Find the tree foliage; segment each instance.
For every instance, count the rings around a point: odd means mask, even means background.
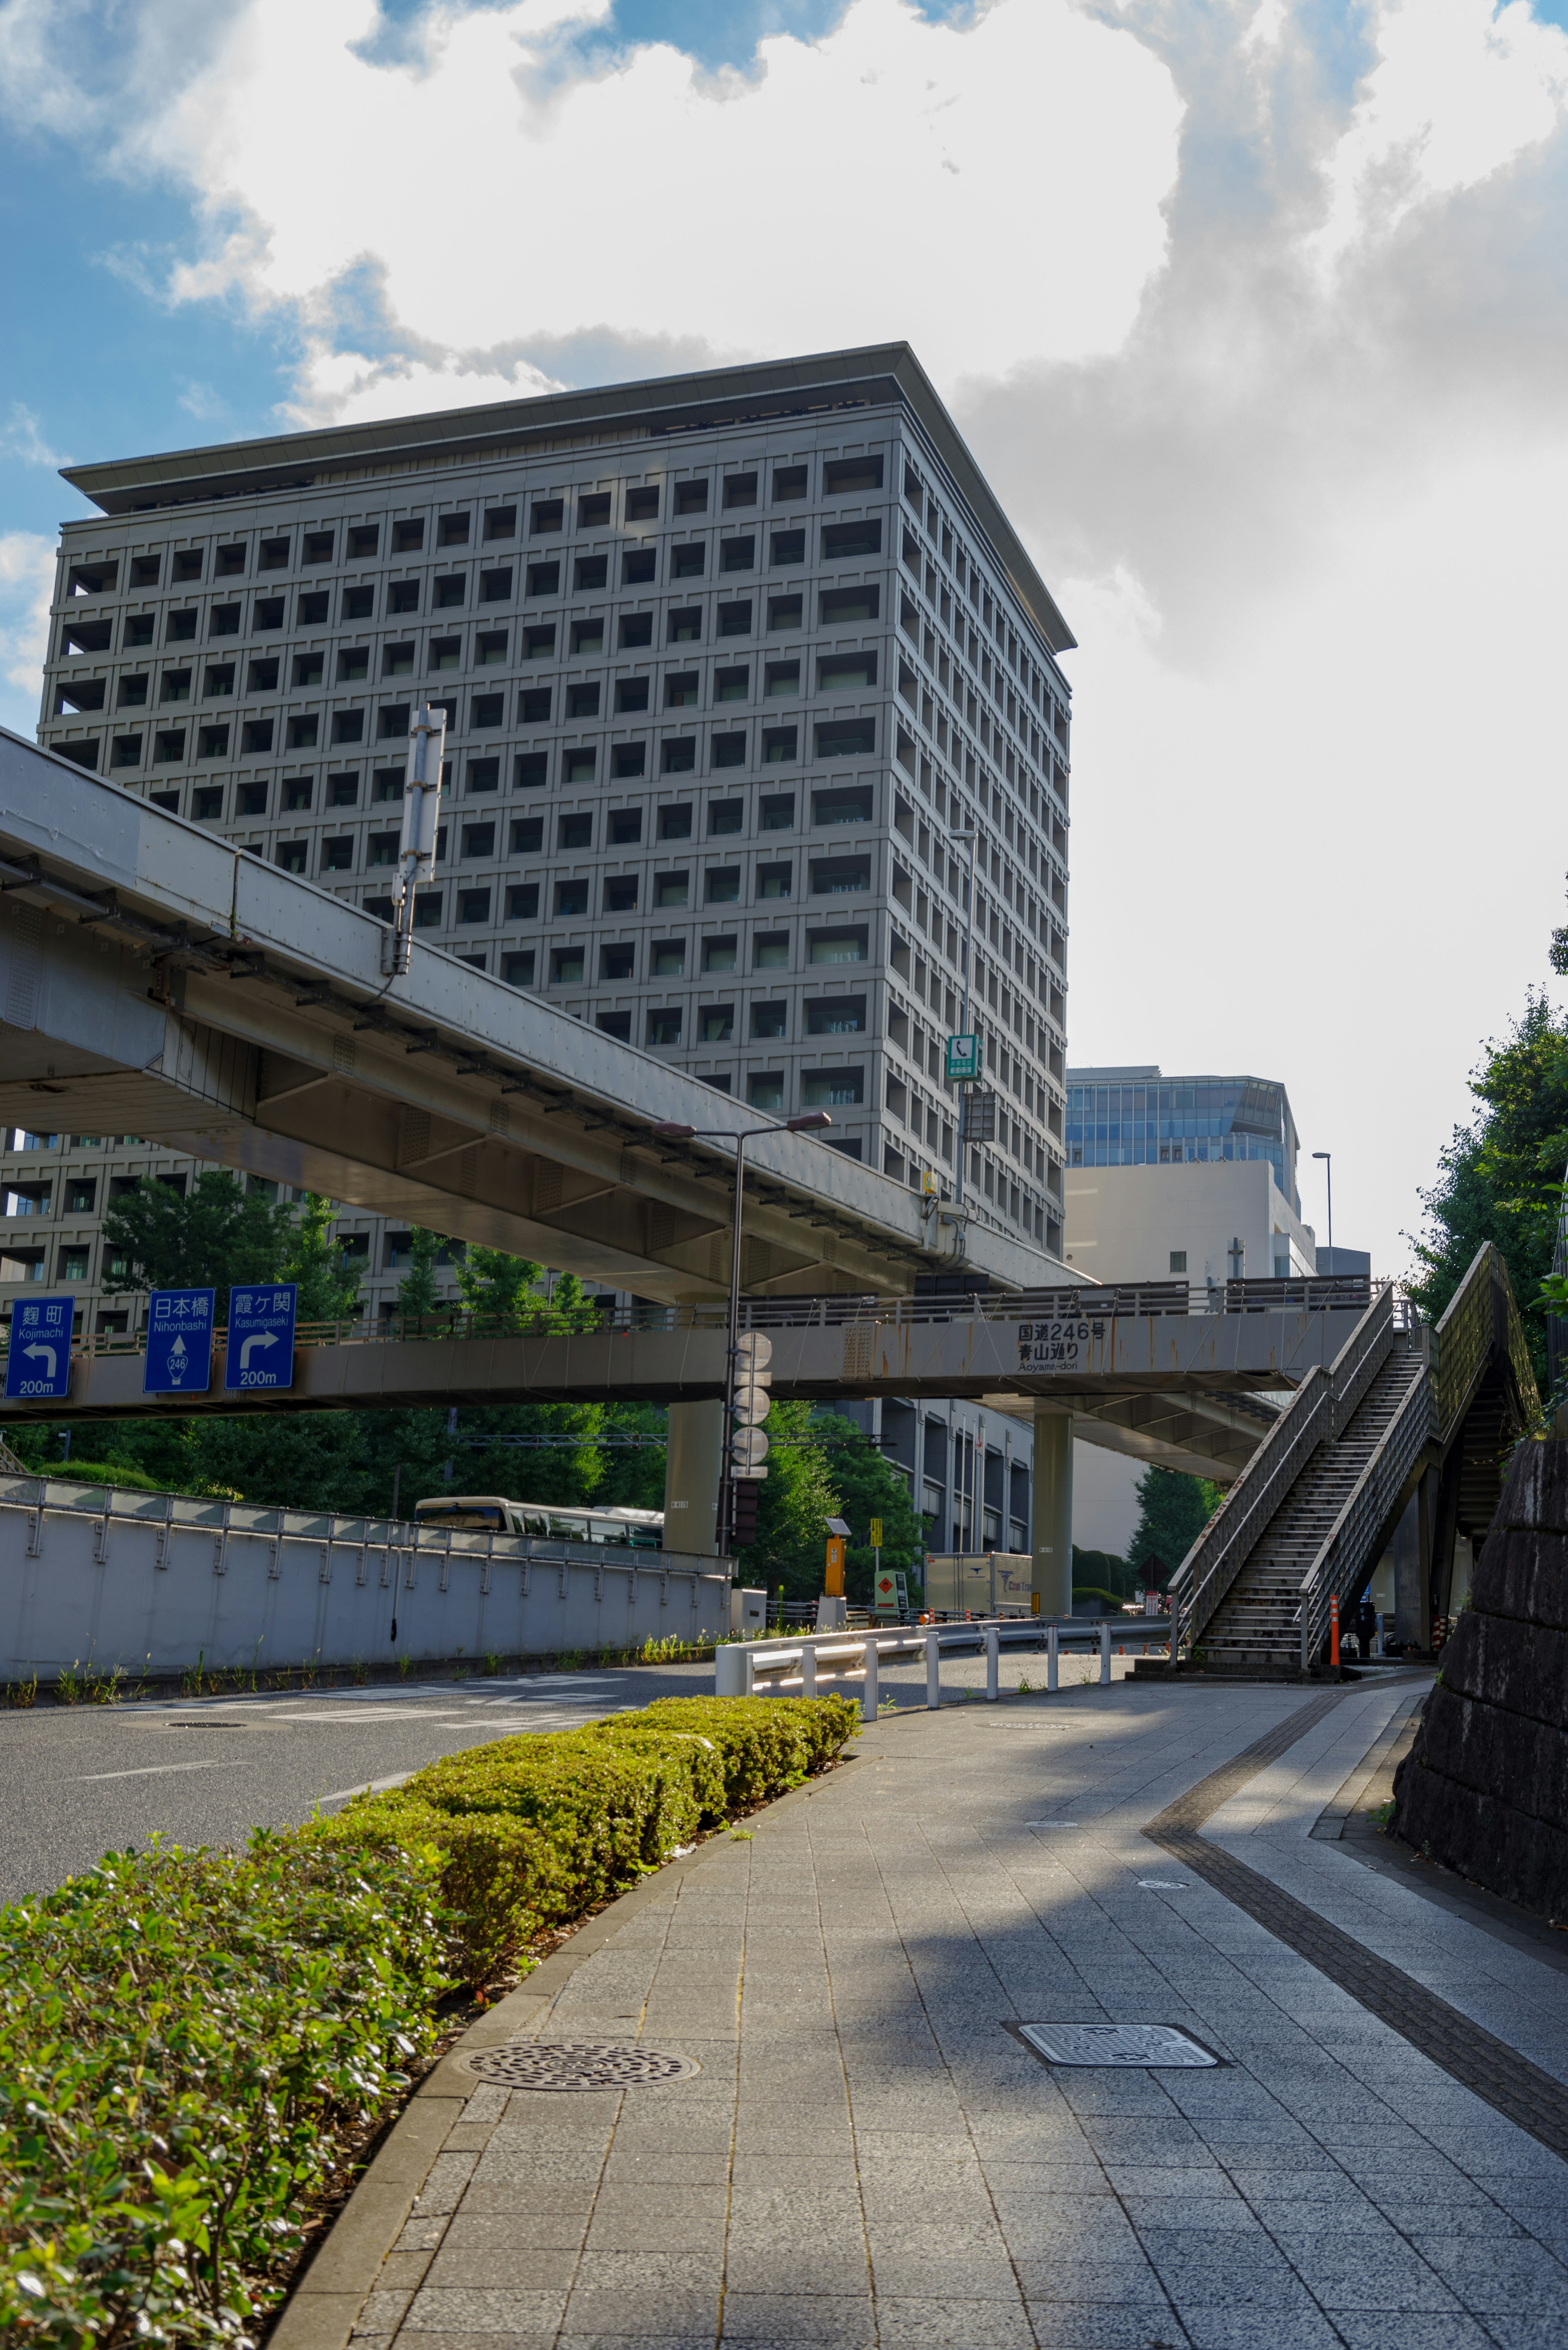
[[[409,1319],[423,1319],[438,1312],[442,1303],[435,1272],[442,1244],[442,1236],[416,1226],[410,1235],[410,1267],[400,1284],[397,1295],[398,1315]]]
[[[1137,1488],[1141,1514],[1127,1553],[1127,1565],[1151,1580],[1155,1588],[1164,1588],[1221,1500],[1221,1489],[1209,1481],[1188,1473],[1152,1467],[1139,1478]]]
[[[1543,992],[1530,994],[1524,1013],[1505,1038],[1490,1042],[1469,1084],[1480,1108],[1469,1125],[1459,1127],[1440,1157],[1438,1180],[1420,1195],[1428,1227],[1413,1243],[1419,1272],[1409,1289],[1424,1317],[1435,1323],[1447,1306],[1480,1246],[1492,1241],[1506,1262],[1542,1391],[1546,1382],[1546,1344],[1539,1289],[1550,1267],[1568,1153],[1568,1022],[1554,1014]]]
[[[103,1287],[113,1293],[142,1292],[151,1288],[214,1287],[218,1326],[225,1323],[231,1285],[280,1279],[296,1220],[291,1207],[272,1202],[260,1191],[245,1192],[235,1175],[219,1168],[202,1170],[183,1195],[168,1182],[143,1177],[107,1210],[102,1223],[108,1264],[123,1259],[124,1272],[105,1271]]]

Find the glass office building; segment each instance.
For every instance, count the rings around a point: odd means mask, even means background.
[[[1065,1139],[1068,1168],[1191,1164],[1217,1161],[1265,1160],[1272,1167],[1275,1185],[1299,1217],[1300,1202],[1296,1181],[1298,1139],[1283,1084],[1246,1076],[1165,1076],[1158,1067],[1068,1069]]]

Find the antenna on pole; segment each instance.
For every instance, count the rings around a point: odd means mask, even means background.
[[[382,969],[391,976],[403,975],[410,967],[415,886],[433,880],[447,717],[444,707],[417,703],[410,717],[402,824],[394,888],[394,920],[383,941]]]

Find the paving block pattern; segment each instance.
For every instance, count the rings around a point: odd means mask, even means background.
[[[1392,1688],[1313,1700],[1277,1687],[1201,1689],[1127,1683],[882,1721],[861,1738],[857,1758],[654,1884],[524,2023],[539,2039],[639,2040],[701,2063],[690,2080],[618,2092],[474,2091],[358,2318],[358,2341],[404,2350],[698,2350],[698,2345],[850,2350],[1466,2350],[1558,2341],[1568,2298],[1568,2169],[1558,2154],[1482,2096],[1215,1877],[1210,1855],[1263,1883],[1202,1826],[1266,1772],[1310,1752],[1336,1788],[1403,1700]],[[1225,2060],[1213,2071],[1054,2071],[1002,2027],[1023,2020],[1160,2022],[1186,2028]],[[1459,2030],[1481,1996],[1499,2043],[1525,2064],[1555,1974],[1511,1950],[1511,2010],[1499,2012],[1500,1981],[1466,1975],[1480,1933],[1432,1909],[1433,1933],[1451,1936],[1449,2002]],[[1300,1831],[1312,1868],[1336,1872],[1394,1932],[1416,1898]],[[1180,1851],[1150,1843],[1143,1828],[1190,1796]]]

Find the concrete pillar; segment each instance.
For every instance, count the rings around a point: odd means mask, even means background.
[[[1033,1422],[1033,1469],[1032,1503],[1033,1589],[1036,1613],[1048,1617],[1072,1615],[1072,1542],[1073,1421],[1070,1413],[1037,1409]]]
[[[1394,1572],[1394,1637],[1402,1646],[1426,1651],[1431,1638],[1430,1601],[1427,1559],[1422,1540],[1425,1524],[1420,1490],[1413,1494],[1397,1523],[1391,1546]]]
[[[711,1556],[718,1553],[717,1515],[724,1440],[725,1409],[722,1399],[673,1403],[669,1407],[665,1499],[665,1544],[669,1549]]]

